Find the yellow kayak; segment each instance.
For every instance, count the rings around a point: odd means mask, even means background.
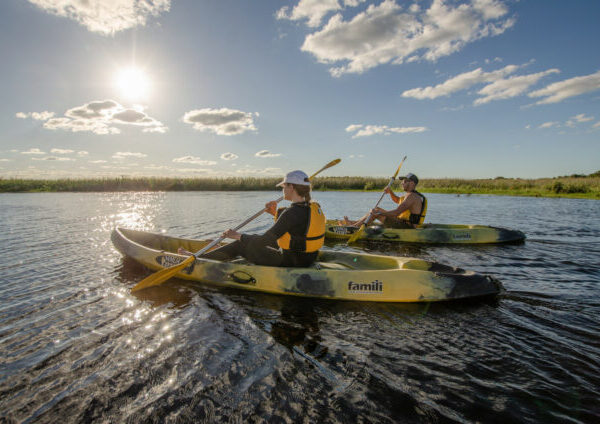
[[[363,253],[320,250],[317,262],[308,268],[291,268],[258,266],[241,259],[225,262],[200,258],[175,276],[179,278],[241,289],[286,295],[358,301],[393,302],[429,302],[497,295],[502,289],[501,283],[493,277],[421,259],[367,254]],[[176,253],[179,246],[196,253],[211,241],[177,238],[159,234],[121,228],[116,228],[111,235],[112,241],[118,251],[153,270],[158,270],[181,263],[187,257]]]
[[[395,229],[376,226],[367,227],[357,240],[372,241],[383,241],[407,243],[442,244],[486,244],[520,242],[525,239],[525,234],[521,231],[489,226],[477,225],[427,224],[423,224],[414,229]],[[349,226],[339,225],[337,220],[327,220],[325,238],[333,240],[347,240],[358,228]]]

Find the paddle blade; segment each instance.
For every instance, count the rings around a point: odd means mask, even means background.
[[[331,167],[336,165],[341,162],[341,159],[339,158],[330,162],[317,171],[309,177],[309,180],[314,178],[317,175],[323,171]]]
[[[392,179],[395,179],[397,177],[402,166],[404,161],[406,160],[407,156],[404,156],[404,157],[400,163],[399,166],[396,171]]]
[[[143,280],[133,287],[131,291],[133,292],[150,287],[162,284],[163,283],[194,262],[196,258],[195,256],[190,256],[181,263],[171,267],[163,269],[147,277]]]
[[[360,228],[354,233],[351,236],[346,243],[349,244],[353,243],[361,236],[365,229],[365,224],[362,224]]]
[[[324,170],[336,165],[342,161],[340,160],[342,159],[338,158],[336,159],[335,159],[324,166],[323,169]]]

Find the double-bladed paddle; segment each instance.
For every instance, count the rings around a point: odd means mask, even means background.
[[[348,240],[347,244],[350,244],[356,241],[362,234],[367,224],[371,218],[373,212],[370,212],[367,218],[356,232],[352,234]],[[401,168],[403,163],[407,156],[404,156],[397,169],[394,175],[390,179],[389,183],[387,185],[384,189],[379,199],[373,209],[377,208],[379,204],[383,198],[386,193],[385,192],[387,188],[391,187]]]
[[[163,269],[147,277],[132,288],[132,292],[158,285],[166,281],[188,266],[195,262],[196,259],[200,257],[226,238],[222,236],[207,245],[199,251],[185,259],[183,262],[171,267]],[[250,217],[233,229],[235,231],[240,229],[258,217],[267,210],[263,209]],[[335,159],[327,164],[308,178],[310,180],[323,171],[338,164],[342,159]],[[277,203],[283,200],[283,196],[276,200]]]

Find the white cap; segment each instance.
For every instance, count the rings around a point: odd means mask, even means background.
[[[303,171],[299,170],[288,172],[285,177],[281,182],[276,185],[278,187],[282,186],[286,183],[293,184],[309,186],[310,182],[308,176]]]

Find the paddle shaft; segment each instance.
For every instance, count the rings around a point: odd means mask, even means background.
[[[384,190],[379,199],[375,205],[373,209],[377,208],[380,203],[384,197],[386,193],[384,188]],[[389,182],[386,187],[386,189],[392,186],[395,177],[391,177]],[[372,209],[365,221],[365,224],[368,223],[372,216],[373,212]]]
[[[226,237],[222,236],[210,243],[199,251],[194,254],[197,259],[213,247],[225,239]],[[234,228],[232,230],[237,231],[258,217],[266,211],[266,209],[263,209],[247,219]],[[283,196],[274,201],[278,203],[283,200]]]
[[[401,168],[404,161],[407,157],[405,155],[395,173],[390,179],[390,180],[373,209],[377,208],[379,204],[382,200],[386,193],[386,189],[390,188],[398,174]],[[368,223],[372,216],[373,212],[371,211],[369,214],[365,223]]]

